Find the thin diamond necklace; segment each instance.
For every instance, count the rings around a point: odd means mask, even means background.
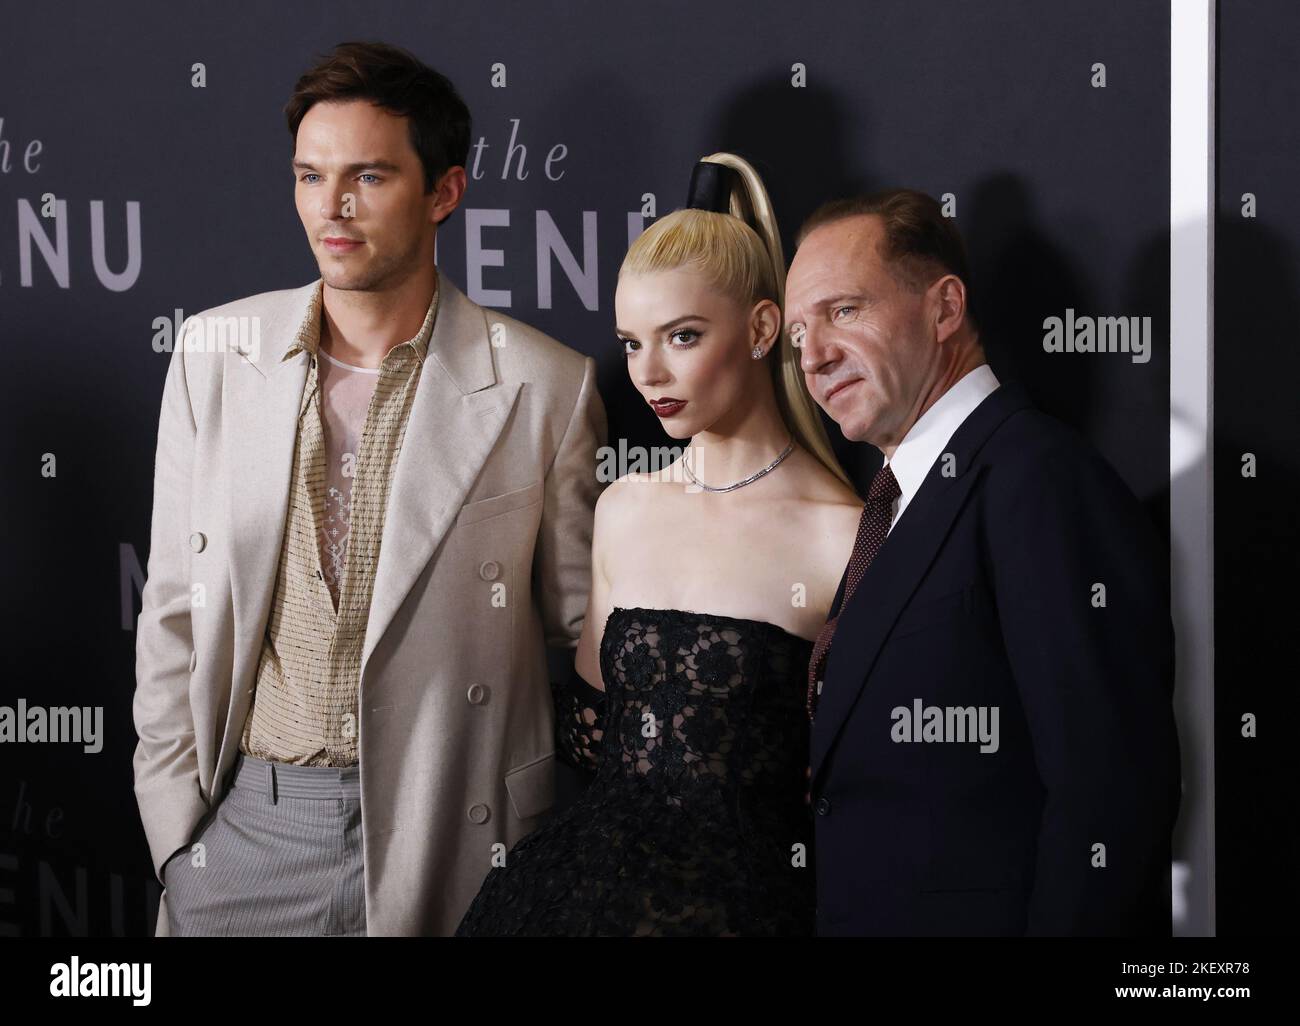
[[[716,493],[728,492],[750,484],[775,469],[789,454],[793,450],[794,442],[792,434],[789,443],[783,452],[767,466],[742,480],[730,485],[719,487],[710,486],[698,480],[690,468],[690,456],[693,451],[693,447],[689,447],[683,459],[683,468],[692,482],[707,492]]]

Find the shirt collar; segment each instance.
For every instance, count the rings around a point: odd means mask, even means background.
[[[988,364],[982,364],[966,374],[938,399],[912,426],[896,449],[892,458],[885,461],[892,468],[905,504],[918,491],[933,464],[957,429],[982,401],[1000,385]]]
[[[323,292],[323,280],[318,280],[310,300],[307,314],[293,341],[281,360],[287,360],[303,350],[315,356],[319,348]],[[425,359],[435,321],[440,293],[439,277],[435,272],[435,288],[421,328],[414,337],[393,347],[390,352],[398,349],[402,346],[409,346],[417,355],[421,362]]]

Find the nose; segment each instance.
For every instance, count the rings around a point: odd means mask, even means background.
[[[642,350],[638,355],[635,372],[633,376],[635,383],[643,390],[660,387],[671,380],[666,363],[657,346],[652,346]]]
[[[347,219],[355,216],[356,212],[355,207],[356,201],[354,197],[351,204],[346,204],[350,209],[345,209],[345,201],[349,193],[349,189],[345,181],[340,181],[321,190],[320,195],[321,199],[320,216],[325,220],[330,221]]]
[[[801,369],[806,376],[823,373],[833,363],[834,349],[823,336],[820,329],[808,323],[804,328],[799,349],[799,360]]]

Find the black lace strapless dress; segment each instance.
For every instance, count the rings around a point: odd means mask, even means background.
[[[569,762],[595,769],[594,781],[580,798],[513,846],[503,866],[491,869],[455,936],[812,936],[815,920],[812,820],[805,798],[809,727],[804,704],[812,643],[765,622],[676,610],[615,607],[607,621],[599,655],[606,692],[597,691],[575,674],[556,690],[559,752]]]

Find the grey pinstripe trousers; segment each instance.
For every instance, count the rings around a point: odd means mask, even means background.
[[[333,768],[272,763],[240,754],[232,771],[232,783],[214,810],[199,824],[188,846],[175,853],[163,867],[171,935],[365,936],[366,928],[359,766]]]

